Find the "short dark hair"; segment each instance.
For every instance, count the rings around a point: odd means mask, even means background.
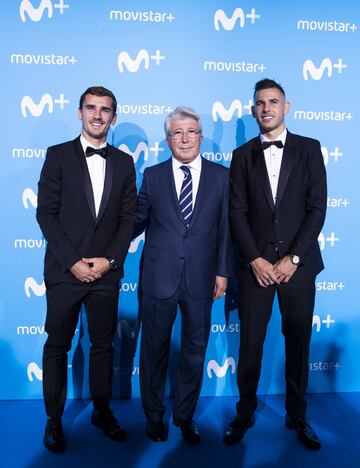
[[[255,94],[259,91],[265,89],[273,88],[277,88],[284,96],[285,98],[285,92],[282,86],[274,80],[272,79],[266,78],[259,81],[255,84],[253,97],[254,96],[255,98]]]
[[[107,96],[111,98],[112,100],[112,105],[113,113],[116,114],[117,110],[117,101],[114,94],[108,89],[104,87],[100,86],[94,86],[87,88],[83,93],[80,98],[79,104],[79,108],[81,111],[86,95],[91,94],[97,96]]]

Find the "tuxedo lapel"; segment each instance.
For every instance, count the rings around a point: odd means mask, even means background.
[[[292,145],[292,136],[288,131],[287,135],[284,148],[283,153],[280,171],[277,192],[276,199],[276,203],[278,206],[280,202],[284,193],[285,188],[291,171],[294,163],[296,152],[296,147]]]
[[[172,165],[172,158],[170,158],[164,166],[165,173],[163,178],[159,179],[164,183],[165,193],[169,195],[170,199],[170,203],[173,207],[176,214],[184,225],[186,225],[180,207],[177,195]]]
[[[200,211],[202,206],[206,203],[206,194],[211,186],[211,182],[209,173],[208,168],[208,162],[201,156],[202,160],[200,177],[199,181],[199,185],[196,198],[191,220],[189,227],[190,228]]]
[[[108,146],[108,155],[106,159],[106,165],[105,174],[104,187],[101,201],[98,214],[96,221],[96,224],[98,224],[105,210],[110,198],[111,190],[113,181],[114,167],[114,157],[118,157],[113,153],[111,146]]]
[[[80,142],[80,136],[74,140],[74,144],[75,152],[79,162],[82,174],[82,180],[84,188],[90,211],[94,219],[96,219],[96,215],[94,198],[91,181],[86,161],[82,146]]]
[[[252,149],[252,153],[253,163],[256,170],[257,175],[259,179],[266,198],[271,209],[273,212],[275,209],[275,207],[268,175],[264,156],[263,151],[260,144],[260,138],[258,138],[255,143]]]

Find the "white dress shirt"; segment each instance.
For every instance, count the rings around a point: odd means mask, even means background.
[[[276,197],[279,178],[283,153],[283,148],[279,148],[275,145],[271,145],[271,146],[264,150],[263,151],[268,175],[272,193],[275,206],[276,204]],[[287,130],[285,129],[275,140],[280,141],[285,145]],[[272,141],[262,135],[260,135],[261,142]]]
[[[90,176],[94,198],[95,206],[95,212],[97,217],[103,193],[105,177],[106,159],[97,154],[95,154],[90,157],[86,157],[86,161]],[[94,145],[89,142],[81,134],[80,141],[85,154],[87,146],[94,147]],[[102,148],[107,146],[107,143],[106,143],[96,148],[97,149]]]
[[[183,164],[172,156],[172,165],[175,184],[177,196],[179,200],[179,198],[182,185],[185,175],[181,167],[181,166],[185,165],[189,167],[191,172],[192,180],[192,209],[194,210],[196,198],[198,190],[200,178],[202,161],[200,154],[189,164]]]

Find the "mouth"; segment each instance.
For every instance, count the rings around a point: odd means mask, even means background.
[[[103,122],[95,121],[90,122],[90,124],[95,128],[99,128],[103,126]]]
[[[269,115],[265,115],[261,117],[263,121],[266,121],[264,122],[272,120],[274,117],[274,116]]]

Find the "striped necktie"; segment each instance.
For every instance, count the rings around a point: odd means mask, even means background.
[[[192,206],[192,178],[190,168],[184,165],[180,167],[184,173],[184,178],[181,189],[179,199],[180,208],[185,221],[188,227],[190,223],[193,209]]]

